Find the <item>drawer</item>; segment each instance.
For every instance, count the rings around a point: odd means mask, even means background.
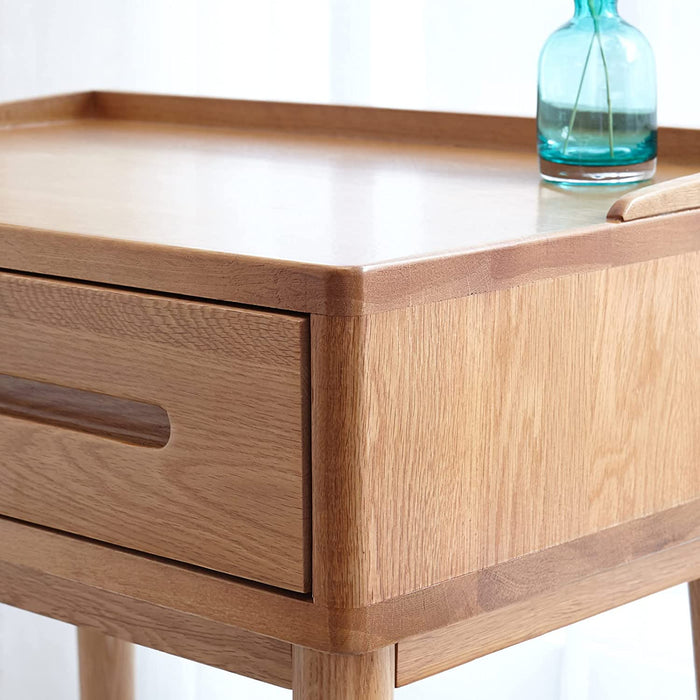
[[[308,321],[305,317],[11,274],[0,272],[0,514],[295,591],[309,590],[308,417]]]

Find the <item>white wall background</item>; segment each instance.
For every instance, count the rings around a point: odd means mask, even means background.
[[[571,15],[573,0],[505,1],[447,0],[0,0],[0,100],[95,88],[234,97],[356,104],[523,115],[534,115],[537,53],[547,34]],[[510,649],[398,691],[398,700],[456,699],[523,700],[694,700],[691,641],[686,588],[679,587]],[[700,41],[700,2],[696,0],[620,0],[621,12],[648,35],[656,51],[659,70],[659,117],[662,124],[700,128]],[[0,605],[0,699],[5,700],[76,700],[77,680],[73,627]],[[137,654],[138,700],[291,699],[291,693],[144,649]]]
[[[0,0],[0,98],[6,99],[71,90],[103,88],[318,102],[328,102],[529,115],[534,115],[537,54],[547,35],[572,14],[572,0],[305,0],[63,0]],[[622,14],[646,33],[655,48],[659,70],[660,123],[700,127],[700,91],[696,88],[700,56],[700,2],[696,0],[619,0]]]

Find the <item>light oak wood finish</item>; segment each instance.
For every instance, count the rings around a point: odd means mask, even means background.
[[[650,594],[695,578],[700,570],[700,501],[674,509],[663,519],[653,516],[620,526],[544,552],[498,566],[475,577],[473,586],[459,585],[460,595],[451,596],[448,590],[442,590],[463,620],[399,642],[397,649],[397,685],[404,685]],[[420,609],[417,601],[403,612],[407,615]],[[666,538],[677,543],[666,547]]]
[[[568,624],[588,615],[594,604],[612,607],[697,577],[700,565],[700,498],[660,513],[619,525],[585,537],[456,578],[426,589],[362,609],[347,611],[336,632],[336,646],[340,647],[344,631],[363,628],[372,632],[377,644],[398,641],[400,649],[407,639],[427,637],[459,622],[478,631],[469,639],[456,634],[452,654],[474,657],[497,650],[492,644],[498,639],[499,648],[508,647],[526,627],[519,619],[528,605],[537,610],[541,600],[553,606],[551,620],[544,614],[538,621],[532,636]],[[597,603],[589,598],[595,595],[597,583],[604,584],[605,596],[598,590]],[[486,634],[490,624],[499,634]],[[563,597],[557,597],[560,590],[564,591]]]
[[[386,647],[370,653],[361,655],[330,654],[296,646],[293,651],[294,674],[293,687],[293,700],[390,700],[393,696],[395,676],[395,647]]]
[[[0,599],[5,603],[80,626],[88,626],[109,635],[291,689],[291,644],[280,641],[286,638],[321,648],[327,647],[328,614],[321,609],[316,609],[309,600],[206,571],[181,565],[38,527],[0,518]]]
[[[93,93],[90,106],[83,114],[94,118],[123,121],[134,121],[223,128],[252,129],[295,134],[298,138],[301,134],[360,137],[403,143],[431,143],[467,147],[482,146],[485,140],[503,149],[527,150],[534,135],[532,120],[503,116],[467,115],[456,113],[405,110],[317,104],[289,103],[98,91]]]
[[[170,423],[166,412],[158,406],[111,396],[48,384],[0,374],[0,414],[99,435],[131,444],[149,447],[164,447],[170,439]]]
[[[82,92],[29,99],[0,104],[0,129],[9,129],[20,126],[41,126],[58,122],[66,122],[95,117],[96,92]]]
[[[105,633],[124,640],[285,688],[292,688],[291,644],[200,616],[178,611],[175,600],[172,594],[162,606],[21,567],[0,562],[0,589],[5,603],[75,625],[91,625]],[[168,586],[165,578],[161,585]]]
[[[691,617],[694,651],[694,656],[696,676],[696,687],[698,698],[700,700],[700,577],[699,579],[689,582],[689,594]]]
[[[80,700],[134,700],[134,650],[131,644],[103,634],[96,630],[88,628],[78,628],[78,637],[80,690]]]
[[[308,324],[305,318],[0,273],[0,374],[161,406],[170,415],[171,437],[164,449],[142,447],[60,427],[0,414],[0,472],[0,513],[33,522],[298,591],[308,590],[307,484]],[[93,400],[90,396],[82,411],[90,413]]]
[[[700,172],[692,175],[675,179],[647,187],[628,194],[620,198],[611,208],[608,213],[608,219],[615,221],[628,221],[693,209],[700,209]]]
[[[366,607],[351,609],[328,608],[316,602],[204,571],[0,518],[0,600],[34,612],[99,629],[108,634],[289,687],[291,680],[291,654],[289,643],[335,653],[364,653],[466,621],[476,626],[483,615],[497,630],[511,630],[501,641],[503,647],[511,643],[522,630],[513,610],[539,600],[556,599],[556,590],[565,589],[567,600],[585,600],[595,581],[606,581],[604,603],[611,607],[663,588],[700,577],[700,499],[690,503],[512,561],[462,576],[414,593]],[[495,640],[486,634],[482,643],[478,634],[467,644],[460,643],[456,653],[484,653]],[[587,614],[572,604],[564,604],[565,609],[552,618],[558,627]]]
[[[315,599],[334,607],[357,607],[399,596],[700,497],[700,403],[700,254],[694,254],[536,283],[494,293],[356,318],[312,317],[313,371],[313,587]]]
[[[541,183],[534,148],[534,121],[523,119],[404,111],[102,93],[4,106],[9,127],[0,131],[0,266],[9,269],[310,313],[346,315],[364,314],[510,287],[540,279],[700,250],[700,213],[619,224],[605,222],[607,210],[628,188],[593,188],[575,193]],[[700,139],[695,131],[663,130],[658,181],[689,175],[700,168]],[[18,127],[20,115],[33,124],[44,122],[45,126]]]
[[[92,92],[0,106],[0,267],[25,273],[0,275],[0,512],[29,522],[0,516],[0,601],[274,683],[309,698],[379,693],[431,673],[682,581],[700,579],[700,241],[700,210],[664,193],[650,208],[649,191],[609,188],[570,191],[540,183],[532,142],[533,120]],[[659,182],[700,170],[699,132],[662,129]],[[166,411],[172,434],[164,442],[143,406]],[[651,215],[627,221],[605,221],[614,202]],[[108,401],[128,401],[128,417]]]

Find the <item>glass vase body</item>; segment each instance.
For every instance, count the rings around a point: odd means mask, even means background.
[[[574,17],[550,36],[543,48],[539,59],[537,124],[541,174],[547,180],[572,183],[609,183],[634,182],[650,178],[654,174],[657,154],[656,71],[653,50],[643,34],[619,17],[616,0],[577,0]]]

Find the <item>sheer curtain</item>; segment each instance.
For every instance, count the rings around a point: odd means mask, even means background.
[[[0,100],[95,88],[247,98],[336,103],[526,115],[534,115],[537,53],[547,34],[571,14],[573,0],[481,2],[474,0],[135,0],[0,0]],[[655,699],[694,700],[693,678],[686,590],[677,588],[481,660],[397,692],[399,700],[470,698],[561,700]],[[78,696],[73,627],[0,605],[0,698],[11,700],[72,700]],[[700,66],[700,43],[695,39],[700,22],[699,0],[674,0],[672,4],[646,0],[620,0],[622,14],[645,31],[655,48],[660,72],[660,123],[700,128],[700,92],[695,87]],[[137,661],[139,699],[202,700],[291,698],[291,693],[147,650],[139,650]]]

